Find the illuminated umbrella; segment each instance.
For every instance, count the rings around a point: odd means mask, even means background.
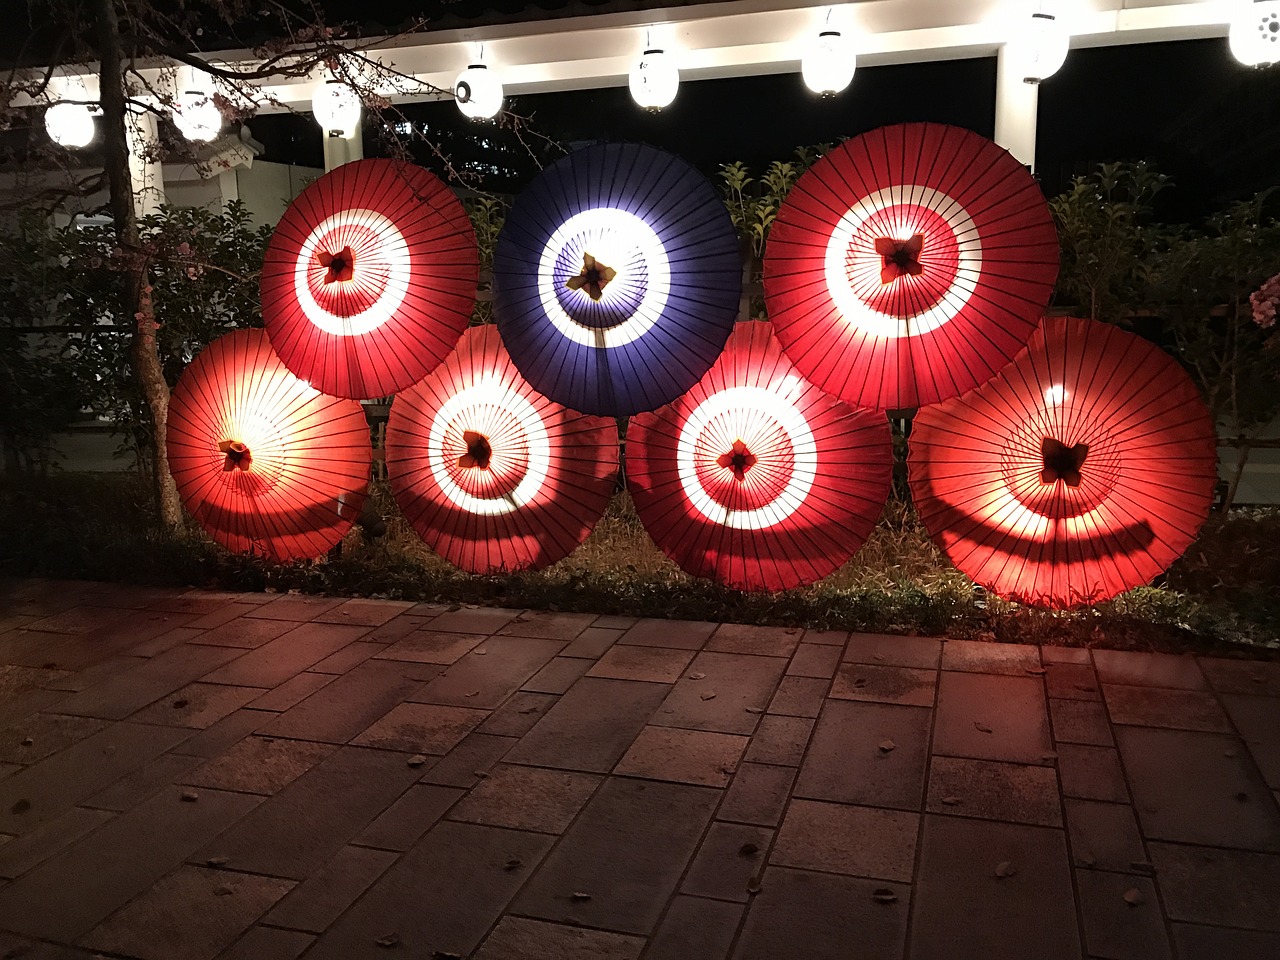
[[[517,199],[499,237],[494,264],[495,313],[502,338],[521,373],[539,392],[573,409],[600,415],[622,416],[653,409],[675,398],[699,380],[719,354],[736,318],[741,292],[741,263],[736,234],[722,201],[708,182],[684,161],[648,145],[598,145],[575,151],[546,169]]]
[[[446,362],[421,382],[394,399],[387,431],[387,465],[394,495],[409,523],[438,554],[457,566],[474,573],[541,568],[563,558],[584,540],[606,509],[614,491],[618,466],[618,441],[616,421],[576,413],[536,393],[514,367],[494,326],[471,327]]]
[[[880,128],[836,146],[796,182],[774,222],[766,250],[764,284],[769,315],[782,346],[802,374],[829,393],[851,403],[873,409],[910,409],[953,396],[984,382],[1020,350],[1034,330],[1053,290],[1058,264],[1058,242],[1047,204],[1032,176],[1002,148],[969,130],[934,124],[914,123]]]
[[[1216,434],[1212,419],[1191,379],[1167,354],[1146,340],[1112,326],[1088,320],[1049,318],[1010,365],[979,389],[918,412],[910,439],[910,486],[921,520],[958,569],[998,594],[1036,606],[1063,608],[1102,600],[1151,581],[1190,545],[1210,510],[1216,478]]]
[[[276,229],[266,253],[261,283],[263,317],[273,345],[288,368],[327,394],[360,399],[385,396],[410,386],[439,364],[455,345],[472,313],[478,275],[478,258],[473,229],[462,205],[440,179],[415,165],[373,158],[341,165],[311,184],[292,202]]]
[[[251,551],[279,561],[315,557],[339,542],[361,510],[367,486],[372,453],[369,428],[360,404],[322,394],[284,368],[263,331],[245,329],[226,334],[207,346],[183,372],[170,400],[167,436],[169,465],[187,510],[215,540],[235,552]]]
[[[783,354],[767,323],[739,323],[718,362],[690,392],[665,408],[630,419],[627,437],[627,482],[641,520],[658,546],[687,572],[745,590],[779,590],[810,584],[835,570],[859,549],[880,516],[890,488],[893,455],[888,420],[835,400],[801,378]]]

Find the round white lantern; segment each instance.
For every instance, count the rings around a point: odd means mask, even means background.
[[[87,105],[67,102],[57,102],[45,110],[44,121],[47,133],[54,142],[64,147],[73,148],[81,148],[87,146],[95,137],[95,128],[91,110]]]
[[[1231,23],[1229,31],[1229,47],[1234,57],[1244,65],[1259,66],[1280,62],[1280,0],[1259,0],[1259,2],[1245,2],[1240,4]]]
[[[813,92],[823,96],[831,96],[845,89],[850,83],[856,67],[856,57],[851,40],[835,30],[826,29],[820,32],[815,41],[810,44],[802,59],[802,78],[807,87]]]
[[[672,56],[659,48],[645,50],[642,57],[631,70],[629,76],[629,88],[634,101],[645,109],[658,110],[669,105],[675,98],[680,82],[679,71]]]
[[[357,130],[361,116],[361,103],[358,96],[350,87],[338,80],[329,80],[316,91],[312,103],[312,110],[317,123],[332,137],[349,137]]]
[[[193,142],[208,142],[214,140],[222,129],[223,117],[210,95],[202,91],[188,90],[179,94],[173,113],[174,124],[186,139]]]
[[[488,119],[498,113],[503,103],[503,89],[500,79],[484,64],[472,64],[457,77],[454,86],[455,100],[460,111],[470,119]]]
[[[1064,63],[1070,47],[1070,35],[1061,20],[1050,13],[1040,11],[1031,13],[1028,20],[1024,21],[1020,34],[1011,39],[1009,53],[1016,58],[1016,63],[1026,83],[1037,84],[1056,73]]]

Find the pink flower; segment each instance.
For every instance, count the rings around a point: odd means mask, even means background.
[[[1277,306],[1280,306],[1280,275],[1276,275],[1265,281],[1258,290],[1250,295],[1250,301],[1254,322],[1263,328],[1270,328],[1275,325],[1277,316]]]

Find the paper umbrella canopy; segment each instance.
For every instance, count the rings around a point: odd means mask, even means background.
[[[1048,318],[1013,362],[981,388],[918,412],[910,439],[910,487],[919,515],[939,546],[962,572],[999,595],[1036,606],[1062,608],[1101,601],[1153,580],[1191,544],[1210,509],[1217,475],[1216,431],[1211,417],[1192,381],[1174,360],[1150,342],[1110,325],[1087,320]]]
[[[326,394],[361,399],[382,397],[411,386],[443,360],[468,324],[477,289],[478,257],[474,233],[468,215],[452,192],[433,174],[409,163],[371,158],[344,164],[310,184],[290,205],[275,230],[265,256],[261,285],[263,318],[274,347],[288,368]]]
[[[580,414],[540,395],[523,378],[510,359],[494,326],[469,328],[453,354],[432,374],[394,399],[387,431],[387,466],[394,495],[408,521],[433,550],[453,564],[474,573],[536,569],[566,557],[588,534],[603,514],[615,490],[618,467],[618,438],[615,420]]]
[[[171,396],[167,433],[169,465],[183,503],[194,518],[218,542],[234,552],[254,552],[278,561],[316,557],[337,543],[359,515],[367,489],[372,455],[370,433],[363,409],[357,402],[321,394],[289,371],[277,357],[264,331],[245,329],[226,334],[204,348],[182,374]]]
[[[835,570],[858,550],[880,517],[889,491],[893,458],[889,426],[885,417],[852,408],[806,382],[782,353],[766,322],[738,323],[719,360],[688,393],[658,411],[631,418],[627,435],[627,483],[643,525],[660,548],[687,572],[744,590],[779,590],[810,584]]]
[[[968,130],[936,124],[910,123],[876,129],[838,145],[801,176],[787,196],[772,227],[765,255],[764,290],[770,317],[783,349],[802,375],[840,400],[871,409],[911,409],[953,396],[984,382],[1018,352],[1033,332],[1052,292],[1058,268],[1058,242],[1048,207],[1033,177],[1003,148]]]

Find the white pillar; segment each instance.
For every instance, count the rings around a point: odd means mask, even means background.
[[[351,161],[363,159],[363,147],[361,125],[357,124],[356,128],[348,137],[336,137],[323,132],[324,163],[326,172]]]
[[[995,104],[995,142],[1006,149],[1018,160],[1034,172],[1036,141],[1038,94],[1039,85],[1025,82],[1014,57],[1008,55],[1008,45],[998,47]]]
[[[140,217],[158,213],[165,200],[164,186],[158,134],[155,114],[150,112],[132,113],[127,114],[125,119],[130,171],[133,188],[135,212]]]

